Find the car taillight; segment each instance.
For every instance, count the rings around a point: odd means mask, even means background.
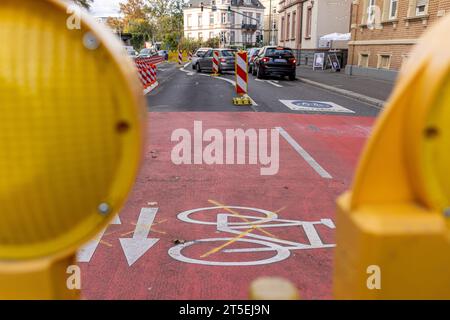
[[[297,60],[295,59],[291,59],[289,60],[291,64],[296,64]]]
[[[270,58],[266,57],[265,57],[261,60],[264,64],[265,63],[269,62]]]
[[[220,61],[220,62],[225,63],[226,61],[226,59],[225,58],[221,58]]]

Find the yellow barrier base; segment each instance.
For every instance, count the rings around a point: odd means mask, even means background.
[[[251,99],[247,96],[242,96],[244,97],[239,97],[233,98],[233,104],[236,105],[252,105],[252,103]]]
[[[336,233],[337,243],[335,259],[334,290],[335,298],[340,299],[450,299],[450,252],[448,251],[450,239],[443,214],[427,211],[423,208],[409,203],[388,205],[369,205],[350,211],[350,193],[346,193],[338,200],[337,226]]]
[[[0,262],[0,299],[3,300],[67,300],[79,299],[80,295],[80,290],[76,289],[72,289],[67,286],[70,281],[71,275],[68,271],[68,266],[76,266],[76,259],[74,255],[56,261],[50,261],[43,259],[34,261],[14,262],[10,263],[6,262]]]

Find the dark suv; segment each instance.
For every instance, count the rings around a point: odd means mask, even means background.
[[[254,66],[252,70],[252,74],[260,79],[266,76],[274,75],[275,76],[288,76],[290,81],[294,81],[296,78],[296,66],[297,62],[290,48],[270,46],[266,46],[261,49],[258,55],[254,60]]]

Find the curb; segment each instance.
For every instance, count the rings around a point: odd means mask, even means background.
[[[383,108],[386,102],[375,98],[370,97],[351,91],[334,87],[332,86],[317,82],[308,79],[302,78],[298,78],[298,80],[304,83],[308,84],[325,89],[326,90],[330,91],[361,101],[371,105],[379,109]]]
[[[148,88],[143,90],[143,94],[146,95],[152,91],[157,87],[158,87],[159,83],[157,82],[154,83],[149,87]]]

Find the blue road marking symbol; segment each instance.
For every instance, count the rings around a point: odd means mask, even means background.
[[[333,108],[333,106],[329,104],[326,103],[313,101],[298,100],[291,102],[295,105],[299,107],[307,108],[311,108],[328,109]]]

